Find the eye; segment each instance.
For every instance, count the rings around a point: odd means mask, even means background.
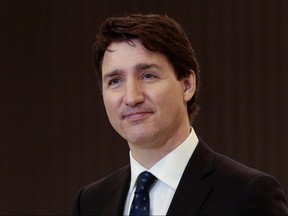
[[[108,82],[108,86],[112,86],[119,85],[121,82],[121,80],[117,78],[112,78],[114,79],[110,79]]]
[[[142,79],[150,79],[155,78],[155,75],[151,73],[146,73],[144,74]]]

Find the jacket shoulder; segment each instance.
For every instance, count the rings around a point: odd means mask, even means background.
[[[119,184],[119,181],[123,180],[123,178],[130,176],[130,166],[128,165],[125,166],[113,172],[101,179],[86,186],[85,187],[85,192],[89,192],[89,191],[93,192],[96,191],[100,193],[103,192],[103,193],[111,188],[111,185],[115,185]]]
[[[204,213],[209,214],[214,211],[217,211],[223,215],[227,214],[252,215],[283,215],[287,214],[287,205],[283,189],[277,179],[268,174],[243,164],[233,159],[214,151],[208,147],[203,146],[206,148],[207,155],[214,155],[210,156],[212,165],[209,174],[202,180],[211,182],[213,188],[209,197],[207,200],[206,205],[212,207],[204,210],[203,208]]]
[[[123,210],[123,203],[125,199],[126,194],[129,188],[130,176],[130,166],[128,165],[123,167],[103,178],[82,188],[78,194],[74,204],[73,215],[113,215],[120,214]]]

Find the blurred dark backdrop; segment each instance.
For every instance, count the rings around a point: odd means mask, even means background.
[[[274,175],[288,193],[288,143],[287,139],[288,123],[287,113],[288,107],[288,77],[287,73],[288,61],[288,0],[185,0],[144,0],[99,1],[95,0],[33,0],[1,0],[0,5],[0,47],[1,53],[0,84],[0,159],[0,215],[70,215],[76,194],[82,186],[95,181],[128,162],[128,149],[126,143],[113,130],[108,122],[93,72],[91,60],[91,45],[101,22],[109,16],[123,15],[136,12],[151,13],[166,13],[180,22],[189,34],[201,65],[202,73],[201,111],[194,125],[196,131],[212,148],[245,164]]]

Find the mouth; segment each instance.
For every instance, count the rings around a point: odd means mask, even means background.
[[[123,119],[130,121],[137,121],[142,120],[146,118],[153,113],[151,112],[130,112],[132,113],[127,113],[123,115]]]

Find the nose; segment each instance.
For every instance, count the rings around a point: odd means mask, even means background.
[[[129,106],[136,106],[140,104],[144,101],[144,98],[143,89],[140,82],[137,80],[130,80],[126,82],[124,98],[124,103]]]

